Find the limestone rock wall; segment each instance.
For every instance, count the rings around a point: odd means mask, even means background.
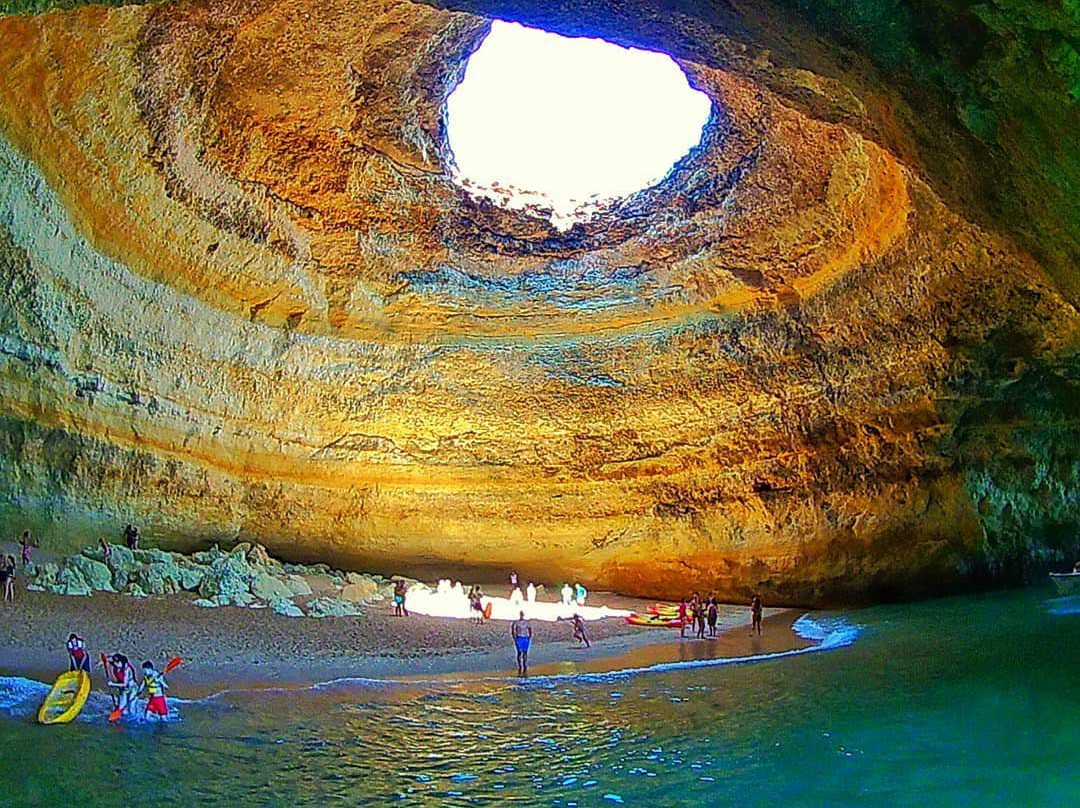
[[[0,514],[11,532],[26,523],[55,546],[74,547],[131,520],[176,548],[233,537],[260,541],[287,558],[390,567],[429,562],[512,568],[542,580],[570,577],[632,593],[673,596],[692,585],[737,598],[759,589],[773,602],[828,603],[915,594],[1025,573],[1077,549],[1077,311],[1056,280],[1007,237],[951,208],[906,155],[719,58],[739,43],[703,38],[684,68],[715,105],[703,142],[662,181],[563,234],[542,217],[472,200],[450,181],[441,107],[488,24],[474,13],[396,1],[237,0],[74,10],[0,19]],[[864,103],[845,86],[800,73],[825,108]]]

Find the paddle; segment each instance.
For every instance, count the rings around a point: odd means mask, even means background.
[[[183,661],[181,657],[173,657],[166,665],[162,672],[163,676],[181,665]],[[119,720],[127,706],[126,702],[118,707],[109,715],[108,720],[110,723]]]

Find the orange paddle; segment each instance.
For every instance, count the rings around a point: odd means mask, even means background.
[[[181,665],[183,661],[181,657],[173,657],[166,665],[162,672],[163,675],[168,673]],[[127,705],[125,704],[116,709],[108,716],[108,720],[110,723],[119,720],[122,715],[124,710]]]

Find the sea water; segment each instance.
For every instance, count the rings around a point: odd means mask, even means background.
[[[605,675],[541,677],[522,682],[500,677],[396,683],[349,680],[300,691],[227,692],[196,702],[177,702],[171,722],[106,727],[106,697],[91,700],[81,721],[62,727],[40,727],[32,719],[46,686],[21,679],[0,679],[0,805],[309,805],[766,806],[1080,806],[1080,599],[1055,598],[1049,590],[1026,590],[811,616],[800,621],[800,630],[823,643],[821,650],[735,664],[686,665]]]

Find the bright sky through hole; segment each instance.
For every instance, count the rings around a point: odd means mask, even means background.
[[[624,48],[600,40],[564,37],[496,20],[489,34],[469,60],[463,81],[448,98],[448,136],[457,166],[457,180],[488,189],[493,185],[544,194],[547,200],[528,195],[506,201],[513,208],[529,202],[545,202],[563,217],[583,203],[623,196],[657,183],[699,140],[712,108],[707,95],[691,88],[681,68],[666,54]]]

